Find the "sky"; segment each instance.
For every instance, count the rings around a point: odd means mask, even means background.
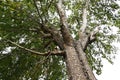
[[[117,51],[116,58],[113,60],[114,64],[110,64],[108,61],[104,60],[103,61],[103,65],[104,65],[102,70],[102,74],[98,76],[97,74],[96,77],[98,80],[120,80],[120,46],[119,48],[120,44],[120,43],[114,43],[114,45],[119,49]],[[120,6],[120,0],[117,0],[117,2]],[[113,32],[117,32],[115,31],[113,30]]]
[[[104,65],[102,70],[102,74],[98,76],[96,76],[98,80],[120,80],[120,53],[119,55],[120,51],[120,48],[117,52],[115,60],[113,60],[114,62],[114,64],[110,64],[109,62],[105,60],[103,61],[103,65]],[[119,44],[115,44],[118,46],[120,46],[120,42]]]
[[[112,59],[113,63],[114,64],[109,63],[106,59],[102,59],[103,68],[102,69],[102,74],[100,75],[96,75],[95,73],[96,78],[99,80],[120,80],[120,53],[119,55],[120,51],[120,47],[118,46],[120,46],[120,42],[117,42],[117,40],[114,40],[116,41],[111,44],[115,46],[117,50],[116,51],[117,54],[115,54],[115,59]],[[111,26],[111,30],[109,34],[117,34],[117,32],[119,29],[118,28],[113,26],[112,28]],[[103,26],[102,26],[100,27],[105,27]],[[119,36],[120,38],[120,35],[118,35]]]

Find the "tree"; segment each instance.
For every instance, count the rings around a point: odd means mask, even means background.
[[[103,65],[101,63],[102,58],[104,58],[111,62],[112,57],[111,55],[115,54],[115,49],[113,45],[112,47],[112,42],[118,37],[110,32],[113,26],[117,26],[119,29],[119,7],[114,0],[83,0],[85,1],[80,0],[76,1],[68,0],[15,0],[4,0],[0,2],[0,11],[1,9],[0,18],[0,52],[1,50],[0,58],[0,79],[5,80],[13,80],[30,79],[35,80],[39,79],[52,80],[67,80],[65,79],[74,80],[96,80],[92,70],[96,70],[96,74],[101,74],[101,69]],[[114,14],[115,10],[118,13]]]

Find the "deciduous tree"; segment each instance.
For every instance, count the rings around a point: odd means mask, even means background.
[[[4,0],[0,2],[0,52],[0,80],[16,80],[29,79],[36,80],[40,79],[49,80],[67,80],[65,79],[74,80],[96,80],[92,70],[95,70],[97,74],[101,74],[101,69],[103,65],[101,63],[103,57],[112,63],[111,59],[116,52],[114,47],[111,43],[117,38],[117,34],[111,33],[113,26],[119,28],[120,25],[119,8],[116,1],[112,0]]]

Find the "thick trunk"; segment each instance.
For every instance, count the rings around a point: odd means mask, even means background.
[[[70,46],[65,46],[66,50],[66,57],[67,65],[69,76],[69,80],[86,80],[86,77],[84,75],[81,64],[80,63],[78,56],[74,47]]]
[[[66,58],[67,66],[68,70],[69,80],[96,80],[96,79],[93,73],[92,72],[91,68],[89,66],[85,55],[84,54],[83,50],[81,49],[83,48],[77,45],[75,43],[74,46],[65,46],[66,52]]]

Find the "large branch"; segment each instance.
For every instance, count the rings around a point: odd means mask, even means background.
[[[88,15],[87,10],[89,4],[89,0],[85,0],[85,6],[83,7],[83,11],[82,20],[82,22],[83,20],[82,25],[80,29],[80,33],[81,31],[82,33],[86,31],[85,30],[87,26],[87,13]]]
[[[68,28],[68,24],[67,19],[65,12],[65,10],[63,8],[63,0],[59,0],[57,4],[57,8],[59,16],[60,16],[61,26],[61,30],[63,38],[65,44],[69,45],[73,45],[71,44],[73,41],[73,39]]]
[[[86,51],[86,48],[88,44],[88,42],[90,39],[89,35],[87,35],[85,31],[87,27],[87,13],[88,15],[87,10],[89,4],[89,0],[85,0],[84,2],[85,4],[83,8],[82,19],[82,25],[78,33],[79,35],[79,40],[84,51],[85,49]]]
[[[20,48],[32,53],[35,54],[43,56],[54,55],[64,56],[65,51],[55,50],[56,51],[51,51],[43,53],[33,50],[26,48],[10,40],[7,41],[14,45]]]
[[[87,26],[87,13],[88,15],[87,11],[89,3],[89,0],[85,0],[85,2],[84,0],[85,4],[83,8],[83,12],[82,19],[83,22],[81,27],[78,33],[79,33],[79,42],[81,42],[81,45],[83,49],[83,51],[85,51],[88,45],[92,43],[96,40],[96,34],[98,33],[99,29],[99,27],[97,27],[92,31],[87,34],[86,30]]]
[[[57,4],[57,8],[60,18],[62,25],[66,28],[68,28],[67,18],[66,17],[65,10],[63,8],[63,0],[59,0]]]

